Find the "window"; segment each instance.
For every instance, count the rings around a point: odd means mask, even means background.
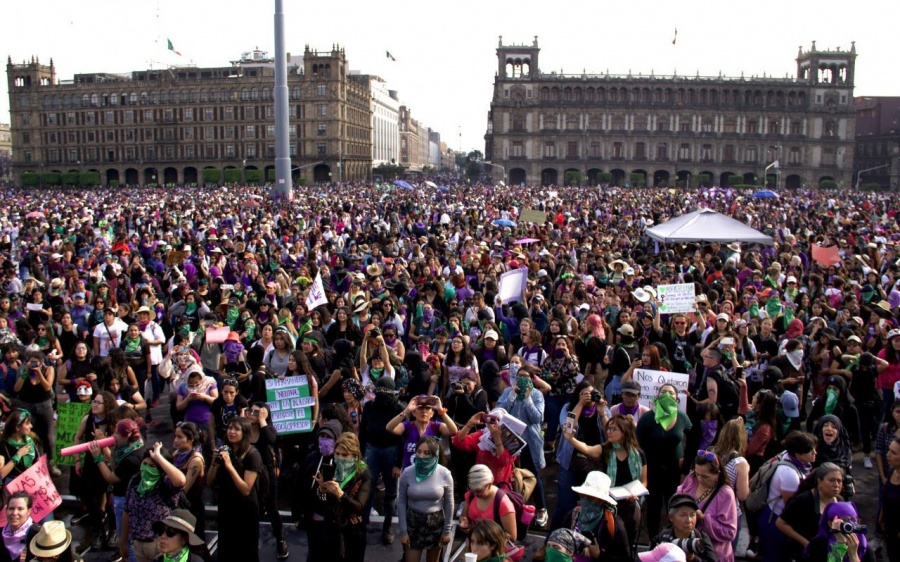
[[[33,160],[33,155],[31,151],[24,151],[24,158],[25,162],[32,162]]]
[[[792,164],[797,165],[801,164],[801,152],[799,147],[791,147],[789,153],[789,163]]]
[[[659,143],[657,146],[657,161],[668,161],[669,158],[668,153],[668,147],[667,143]]]
[[[317,132],[318,136],[326,136],[327,132],[327,125],[325,124],[321,124],[321,123],[317,125]]]
[[[665,116],[661,116],[663,117],[657,121],[657,131],[668,131],[669,129],[669,122],[668,120]]]
[[[274,107],[272,106],[265,106],[265,118],[268,119],[273,119],[274,117]]]
[[[183,129],[184,133],[184,139],[187,140],[193,140],[194,138],[194,128],[192,127],[188,127]]]
[[[124,124],[133,124],[135,121],[134,114],[134,110],[124,110]],[[115,122],[110,119],[106,123],[110,123]],[[107,112],[108,116],[114,112]]]
[[[319,96],[323,96],[327,95],[327,85],[317,85],[316,88],[316,95]]]
[[[191,159],[195,157],[194,150],[194,146],[192,145],[186,145],[184,148],[184,154],[185,158]]]
[[[204,107],[204,120],[210,121],[209,120],[214,120],[214,108],[210,107],[206,107],[205,109]]]
[[[30,115],[26,114],[21,116],[21,124],[25,126],[31,125],[30,124]]]
[[[247,158],[255,158],[256,156],[256,145],[254,144],[249,144],[245,145],[245,153]]]
[[[54,113],[51,113],[47,114],[47,124],[50,125],[56,125],[57,123],[57,115]]]
[[[759,132],[759,124],[757,120],[751,119],[746,122],[746,132],[751,134],[755,134]]]
[[[209,140],[214,139],[215,135],[215,127],[213,126],[206,126],[204,129],[204,139]]]
[[[567,144],[567,158],[574,159],[578,159],[578,145],[577,141],[569,141]]]
[[[273,125],[267,125],[266,128],[266,138],[275,138],[275,126]]]
[[[175,158],[175,147],[171,145],[165,147],[165,155],[167,160],[174,160]]]
[[[69,159],[67,160],[71,163],[74,163],[78,161],[78,153],[77,149],[69,149],[68,153],[69,155]]]
[[[691,156],[690,149],[690,143],[680,143],[679,150],[678,159],[682,161],[686,161],[690,160]]]
[[[193,108],[185,108],[183,111],[183,120],[186,121],[192,121],[194,117],[193,116]]]
[[[133,161],[136,159],[135,154],[136,154],[135,149],[134,147],[126,147],[126,161]]]
[[[512,155],[510,156],[517,157],[523,157],[524,153],[523,141],[514,141],[512,144]]]
[[[691,122],[683,118],[679,122],[679,131],[684,132],[690,132],[692,131]]]
[[[257,108],[252,106],[250,107],[245,107],[244,110],[244,118],[248,120],[251,120],[256,119],[257,112]]]
[[[76,114],[73,112],[67,112],[66,115],[66,124],[69,125],[75,125],[76,123]]]
[[[204,154],[205,158],[210,159],[216,158],[215,157],[215,146],[210,144],[206,145],[204,145]]]
[[[90,112],[85,113],[85,124],[88,125],[94,125],[95,123],[96,117],[96,113],[92,111],[88,111]]]
[[[592,142],[590,146],[590,157],[597,159],[601,158],[601,146],[599,142]]]
[[[240,97],[241,101],[249,101],[250,97],[250,93],[248,89],[244,88],[243,88],[240,93]]]
[[[612,148],[612,159],[622,159],[624,156],[624,150],[623,143],[619,142],[614,142]]]
[[[231,126],[228,126],[224,127],[224,138],[227,139],[234,139],[235,137],[235,127]]]
[[[49,151],[49,158],[50,162],[57,163],[60,161],[59,152],[57,149],[52,149],[50,150]]]
[[[73,144],[77,142],[77,136],[76,132],[72,131],[69,131],[67,135],[67,142],[71,144]]]
[[[170,128],[166,128],[164,131],[164,140],[168,142],[174,141],[175,139],[174,129]]]
[[[544,158],[556,158],[556,147],[554,142],[546,142],[544,145]]]
[[[319,116],[327,116],[327,105],[325,104],[317,104],[316,109],[316,115]]]
[[[129,129],[125,131],[125,137],[126,141],[134,141],[135,133],[134,129]]]
[[[701,150],[701,159],[706,162],[710,162],[713,160],[712,145],[710,144],[703,144]]]
[[[25,144],[30,144],[31,142],[31,136],[30,132],[24,132],[22,136],[23,142]]]
[[[257,88],[252,88],[250,93],[250,97],[251,101],[258,101],[259,99],[259,92]]]
[[[225,157],[228,158],[234,158],[235,154],[235,149],[234,145],[225,145]]]
[[[96,162],[98,159],[98,152],[96,147],[92,147],[88,148],[88,160],[92,162]]]
[[[747,163],[753,163],[757,162],[758,158],[758,152],[756,146],[747,147],[745,154],[746,158],[745,159]]]
[[[634,157],[637,159],[647,159],[646,142],[636,142],[635,145]]]
[[[723,147],[723,153],[722,157],[724,162],[730,163],[735,161],[735,146],[730,144]]]
[[[297,145],[293,143],[292,142],[289,146],[289,155],[293,158],[297,157]]]
[[[174,110],[170,108],[168,108],[164,110],[164,121],[166,122],[170,122],[174,121]]]
[[[789,130],[791,135],[802,135],[802,125],[799,119],[791,119],[790,126]]]
[[[256,138],[255,130],[255,126],[253,125],[247,125],[245,129],[245,138]]]
[[[326,155],[326,144],[322,143],[318,144],[317,145],[317,156],[321,158],[325,157]]]
[[[153,111],[154,110],[150,109],[144,111],[144,122],[153,122],[154,118]]]
[[[234,118],[234,107],[232,106],[228,106],[224,108],[223,113],[223,119],[226,120],[233,120]]]
[[[53,132],[49,132],[47,136],[47,142],[50,144],[56,144],[58,141],[57,133]]]

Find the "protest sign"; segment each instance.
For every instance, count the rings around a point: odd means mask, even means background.
[[[527,276],[528,270],[524,268],[518,268],[511,271],[506,272],[501,275],[499,283],[499,294],[502,304],[506,304],[512,302],[521,301],[527,285]]]
[[[546,220],[546,212],[535,209],[523,209],[519,218],[520,222],[528,222],[532,223],[543,224]]]
[[[689,374],[667,372],[644,369],[636,369],[633,375],[633,379],[641,385],[641,396],[639,400],[640,404],[649,408],[653,409],[652,400],[656,398],[659,392],[660,387],[666,384],[670,384],[674,386],[678,392],[678,406],[679,410],[686,413],[687,398],[681,391],[688,389],[689,379]]]
[[[659,314],[689,313],[694,311],[695,307],[695,287],[693,283],[684,283],[680,284],[660,285],[657,288],[657,298],[659,305]]]
[[[90,409],[90,403],[72,402],[58,403],[57,414],[58,418],[57,425],[55,447],[55,456],[58,466],[74,466],[75,462],[75,456],[61,456],[60,451],[64,448],[75,444],[75,436],[83,417],[89,413]],[[89,440],[94,436],[88,436]]]
[[[841,259],[838,246],[834,245],[833,246],[823,247],[813,244],[811,247],[812,259],[821,265],[828,266],[837,265],[841,263]]]
[[[177,250],[172,250],[167,253],[166,258],[166,266],[179,266],[183,264],[185,255],[184,252]]]
[[[230,332],[230,328],[226,326],[224,327],[207,328],[205,332],[205,344],[220,344],[225,342]]]
[[[26,491],[33,499],[31,515],[33,521],[40,521],[55,509],[62,503],[62,498],[51,478],[47,464],[46,455],[42,455],[39,459],[35,460],[31,467],[21,474],[6,486],[6,490],[9,495],[19,491]],[[6,526],[6,509],[0,511],[0,527]]]
[[[306,301],[307,309],[310,311],[317,307],[328,303],[327,297],[325,293],[323,282],[321,275],[322,274],[318,272],[310,288]]]
[[[314,421],[312,415],[315,398],[310,396],[307,376],[292,376],[281,379],[275,378],[266,380],[267,403],[270,410],[269,422],[273,425],[279,435],[311,432]]]

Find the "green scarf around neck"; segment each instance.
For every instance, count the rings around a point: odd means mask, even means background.
[[[129,444],[122,446],[117,446],[115,451],[116,453],[116,466],[126,457],[133,452],[139,449],[143,446],[143,442],[140,439]]]
[[[12,449],[17,450],[25,446],[29,446],[29,451],[24,456],[20,457],[20,461],[26,469],[31,467],[36,457],[36,447],[33,439],[26,434],[22,443],[10,438],[6,441],[11,447]]]
[[[127,338],[125,341],[125,354],[138,353],[141,349],[142,343],[142,339],[143,338],[139,337],[134,339]]]
[[[634,480],[639,479],[642,471],[642,464],[640,454],[636,449],[629,448],[627,459],[630,472],[630,480]],[[612,450],[609,455],[607,469],[607,474],[612,482],[616,483],[618,461],[616,456],[616,452],[622,449],[623,445],[616,443],[612,445]]]
[[[189,555],[190,551],[188,546],[184,546],[182,550],[173,556],[170,556],[166,554],[163,554],[163,562],[187,562]]]

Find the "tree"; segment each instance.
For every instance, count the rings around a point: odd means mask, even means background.
[[[248,184],[256,185],[262,182],[263,178],[263,174],[262,170],[256,169],[248,169],[245,173]]]
[[[740,175],[731,174],[727,176],[726,181],[727,185],[722,187],[732,187],[744,183],[744,178]]]
[[[596,175],[596,182],[599,184],[608,184],[612,182],[612,174],[608,172],[601,172]]]
[[[27,187],[34,187],[38,186],[40,181],[40,177],[37,173],[33,172],[24,172],[21,176],[21,182],[22,186]]]
[[[821,180],[819,183],[819,188],[822,189],[835,189],[837,188],[837,184],[838,183],[833,180]]]
[[[221,170],[214,168],[205,168],[203,171],[203,178],[204,184],[209,185],[213,185],[218,184],[221,177]]]
[[[630,182],[632,187],[644,187],[646,183],[646,175],[642,173],[630,173]]]
[[[380,175],[386,182],[403,176],[406,169],[401,165],[383,163],[378,166],[373,168],[373,175]]]
[[[96,186],[100,184],[100,176],[99,172],[93,171],[87,171],[79,174],[79,181],[78,183],[82,186]]]
[[[240,169],[234,168],[226,168],[224,171],[224,180],[226,184],[237,184],[241,182],[242,178],[242,173]]]
[[[78,185],[79,181],[79,173],[74,171],[66,172],[62,175],[63,184],[70,186]]]
[[[62,182],[62,175],[57,172],[48,172],[41,174],[41,178],[40,183],[47,185],[54,186],[59,186]]]
[[[708,187],[710,183],[710,179],[711,179],[709,174],[697,174],[696,179],[697,185],[701,187]]]
[[[582,172],[577,171],[566,171],[564,177],[564,181],[565,185],[572,186],[576,186],[581,185],[583,178]]]
[[[267,181],[273,184],[276,180],[276,172],[274,168],[272,168],[267,171]]]

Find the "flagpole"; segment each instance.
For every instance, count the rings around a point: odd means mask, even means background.
[[[291,171],[291,165],[288,140],[288,100],[287,67],[284,31],[284,19],[283,0],[275,0],[274,28],[275,42],[275,86],[274,90],[275,106],[276,152],[275,164],[276,180],[275,193],[289,200],[292,198]]]

